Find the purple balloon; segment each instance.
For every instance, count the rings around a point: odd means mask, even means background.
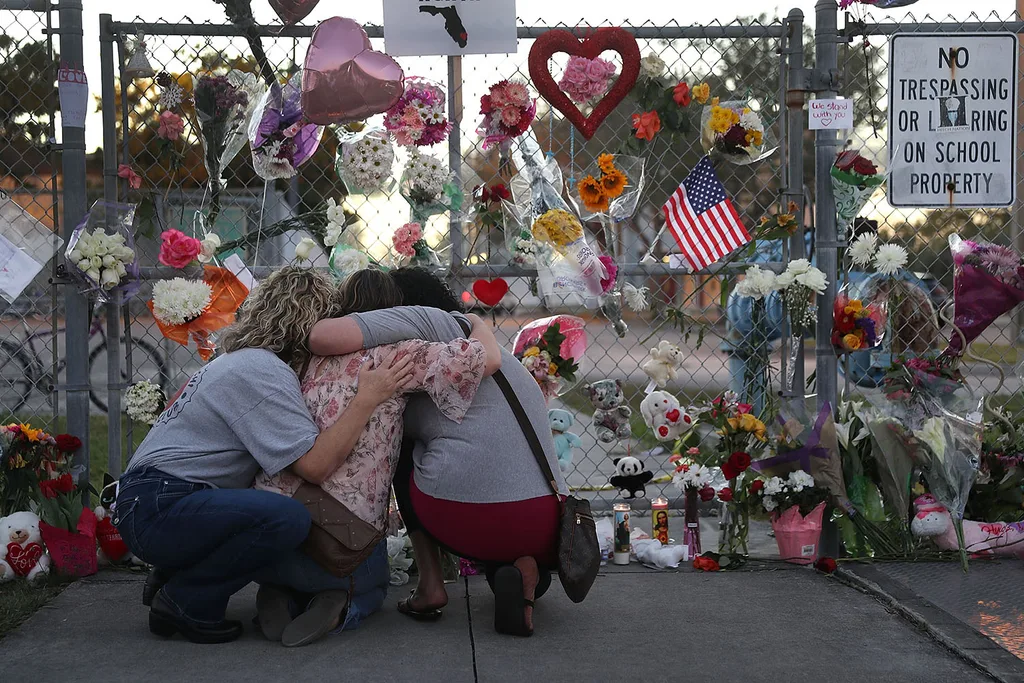
[[[342,124],[362,120],[385,111],[395,104],[404,92],[404,73],[395,60],[385,53],[373,51],[367,34],[359,24],[348,18],[334,17],[321,22],[314,30],[303,67],[301,104],[307,120],[321,125]]]
[[[295,24],[305,18],[315,7],[320,0],[269,0],[270,4],[272,8],[286,26]]]

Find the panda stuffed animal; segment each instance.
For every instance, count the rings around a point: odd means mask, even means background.
[[[630,456],[614,459],[613,463],[616,468],[616,473],[609,482],[620,490],[620,495],[628,499],[646,496],[645,485],[653,479],[653,473],[646,470],[644,464],[637,458]]]

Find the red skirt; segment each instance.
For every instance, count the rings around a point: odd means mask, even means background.
[[[414,512],[424,530],[441,544],[461,556],[487,563],[509,564],[525,556],[533,556],[541,566],[554,567],[557,563],[557,544],[561,507],[554,495],[512,502],[498,503],[466,503],[437,499],[420,491],[411,477],[410,486],[410,497]]]

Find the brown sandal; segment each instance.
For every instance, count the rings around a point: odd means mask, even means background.
[[[417,621],[426,622],[431,622],[436,621],[443,616],[443,610],[436,608],[425,610],[417,610],[411,607],[411,602],[415,596],[415,590],[408,597],[398,602],[397,607],[399,612]]]

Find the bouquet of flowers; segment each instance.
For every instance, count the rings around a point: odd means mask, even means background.
[[[77,475],[72,471],[70,454],[82,444],[77,438],[62,435],[65,439],[65,451],[57,454],[48,470],[48,476],[41,476],[38,483],[38,512],[40,519],[40,533],[57,571],[66,575],[79,577],[94,574],[97,570],[96,530],[98,521],[92,510],[83,504],[83,491],[92,490],[90,486],[81,486],[76,483]],[[54,442],[59,449],[60,438]]]
[[[843,291],[837,294],[834,304],[834,320],[831,340],[833,347],[837,354],[874,349],[881,345],[884,338],[886,318],[886,301],[870,301],[866,303],[860,299],[851,299],[847,291]]]
[[[440,86],[422,78],[406,78],[405,83],[405,92],[398,102],[385,112],[384,126],[395,138],[400,146],[428,146],[436,144],[446,139],[452,127],[445,114],[445,93]]]
[[[520,267],[535,268],[542,262],[550,259],[550,249],[533,238],[532,233],[528,230],[520,230],[516,233],[511,235],[511,263]]]
[[[712,99],[712,105],[705,108],[702,117],[702,131],[701,140],[704,150],[708,152],[715,151],[731,162],[742,165],[750,164],[765,158],[775,151],[767,148],[765,127],[761,117],[742,101],[718,102]]]
[[[13,423],[0,428],[0,517],[30,508],[30,501],[36,500],[35,491],[38,480],[43,470],[43,462],[56,441],[41,429],[34,429],[28,424]]]
[[[392,238],[393,245],[397,253],[402,257],[409,260],[408,265],[427,268],[439,268],[441,264],[437,255],[428,245],[424,238],[421,225],[417,223],[408,223],[397,229]]]
[[[368,268],[371,262],[369,257],[362,249],[340,242],[332,249],[329,261],[329,266],[332,272],[339,280],[343,280],[353,273]]]
[[[873,194],[885,182],[885,176],[880,173],[876,165],[855,151],[847,150],[839,154],[830,172],[837,210],[839,235],[851,235],[855,218]]]
[[[751,496],[760,509],[769,514],[781,557],[787,561],[799,564],[811,564],[817,557],[825,503],[829,497],[829,489],[816,485],[815,478],[803,470],[792,471],[785,479],[777,476],[756,480],[751,486]]]
[[[966,351],[966,347],[999,317],[1015,309],[1024,299],[1024,260],[1014,249],[974,240],[964,240],[955,234],[949,237],[950,248],[954,259],[954,324],[956,328],[949,340],[949,346],[944,353],[952,357],[959,357]]]
[[[293,177],[300,166],[312,157],[319,145],[323,130],[322,126],[305,122],[301,104],[301,73],[296,73],[283,87],[275,83],[264,95],[251,115],[248,131],[253,163],[257,175],[265,180]]]
[[[395,155],[394,147],[386,136],[378,132],[370,132],[355,140],[343,142],[339,147],[335,167],[339,177],[344,181],[350,193],[355,193],[368,195],[381,190],[387,190],[387,182],[391,178]]]
[[[791,328],[790,350],[785,381],[787,390],[792,387],[795,366],[804,334],[816,324],[816,311],[812,303],[812,296],[823,294],[828,283],[824,273],[815,267],[806,259],[795,259],[789,263],[786,270],[776,278],[775,287],[782,295]]]
[[[684,495],[684,505],[685,525],[683,542],[688,548],[691,556],[699,555],[701,551],[699,514],[698,500],[709,503],[718,495],[724,503],[732,500],[731,488],[725,487],[717,494],[712,485],[714,477],[712,471],[707,467],[696,462],[693,458],[699,455],[699,448],[693,447],[688,449],[686,457],[678,453],[669,457],[670,463],[676,464],[672,482]]]
[[[235,318],[235,313],[248,295],[248,290],[230,270],[208,265],[204,269],[204,278],[200,281],[181,278],[159,281],[154,286],[153,297],[147,304],[163,336],[184,346],[188,346],[190,338],[196,342],[200,358],[206,362],[212,358],[215,348],[211,334],[232,324]]]
[[[575,103],[582,106],[600,99],[607,93],[616,76],[616,68],[614,64],[599,57],[593,59],[577,56],[571,56],[564,73],[557,86]]]
[[[979,472],[967,502],[965,517],[976,520],[1015,522],[1019,520],[1021,507],[1024,500],[1022,489],[1024,482],[1024,424],[1014,423],[1001,414],[997,414],[995,419],[986,421],[983,427],[983,437]]]
[[[544,394],[545,400],[551,400],[577,381],[576,375],[587,346],[587,341],[583,320],[574,316],[560,315],[529,323],[521,329],[513,341],[513,354],[531,372]]]
[[[116,292],[129,297],[138,289],[139,265],[133,238],[135,230],[136,206],[98,200],[76,228],[69,241],[65,252],[66,261],[72,266],[71,273],[85,283],[89,291],[96,291],[99,301],[106,301]]]
[[[603,283],[609,278],[609,273],[597,254],[591,249],[585,238],[582,224],[575,215],[563,209],[551,209],[543,214],[534,221],[531,232],[535,240],[552,248],[576,266],[586,283],[588,291],[595,296],[603,295],[605,287]]]
[[[410,203],[413,222],[425,224],[430,216],[447,211],[458,211],[462,208],[463,196],[461,189],[452,181],[453,177],[446,164],[438,158],[423,154],[414,149],[403,173],[400,188],[401,195]]]
[[[481,226],[485,231],[502,227],[504,222],[503,202],[511,200],[513,195],[506,184],[502,182],[497,182],[490,185],[480,185],[474,188],[472,194],[474,205],[475,213],[480,222]]]
[[[536,100],[530,97],[530,93],[526,84],[515,80],[504,80],[490,87],[489,93],[481,97],[481,114],[484,118],[477,132],[483,137],[482,149],[486,150],[493,145],[506,146],[510,141],[526,132],[536,116]]]
[[[130,386],[125,393],[125,412],[131,419],[145,424],[152,425],[163,411],[167,398],[159,385],[146,381],[140,381]]]
[[[577,185],[577,191],[584,210],[579,213],[585,222],[603,215],[617,221],[625,220],[631,217],[635,211],[644,186],[644,170],[645,160],[639,157],[605,154],[600,154],[597,160],[598,168],[583,178]]]

